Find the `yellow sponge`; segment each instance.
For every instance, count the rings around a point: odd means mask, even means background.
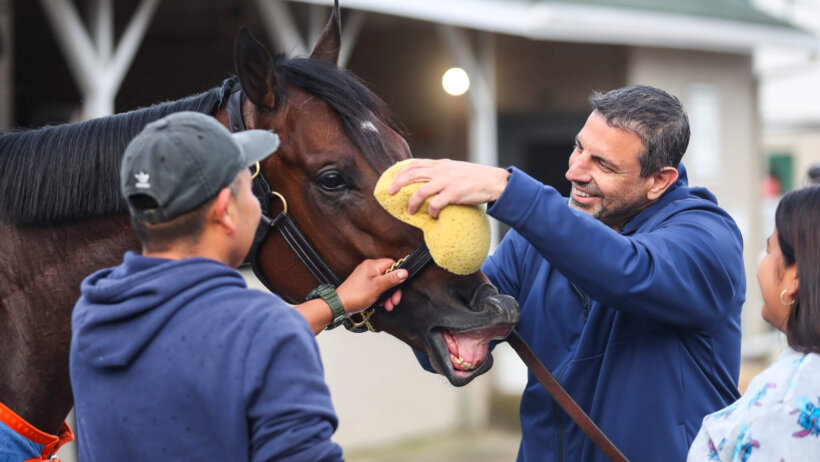
[[[433,218],[426,213],[430,197],[424,202],[416,213],[411,215],[407,211],[407,205],[410,197],[423,183],[416,183],[407,185],[394,195],[390,195],[387,191],[399,169],[413,159],[408,159],[394,165],[384,172],[375,186],[374,195],[379,203],[393,216],[406,223],[422,229],[425,241],[433,259],[437,265],[453,273],[461,275],[471,274],[479,270],[489,250],[491,234],[489,220],[485,212],[485,206],[448,205],[441,210],[438,218]]]

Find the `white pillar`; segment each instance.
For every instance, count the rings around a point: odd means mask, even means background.
[[[331,11],[320,5],[307,5],[308,11],[308,25],[306,45],[309,48],[316,44],[324,28]]]
[[[0,0],[0,111],[0,130],[6,130],[11,128],[14,103],[13,91],[14,83],[13,65],[14,61],[13,4],[12,0]]]
[[[299,32],[292,15],[282,0],[255,0],[260,11],[262,18],[271,41],[277,50],[288,54],[306,56],[308,55],[308,49]]]
[[[113,48],[113,33],[113,9],[112,0],[97,0],[96,2],[88,4],[89,8],[88,15],[89,19],[89,26],[92,37],[97,46],[97,50],[99,59],[106,62],[110,58]]]
[[[309,5],[309,15],[307,37],[307,41],[303,40],[302,35],[289,9],[282,0],[256,0],[257,4],[270,39],[276,50],[292,56],[309,56],[329,18],[330,10],[319,5]],[[345,67],[351,55],[367,14],[363,11],[354,10],[342,18],[342,40],[338,63],[339,67]]]
[[[485,32],[479,32],[476,54],[476,83],[471,94],[471,117],[469,134],[470,140],[470,161],[488,165],[498,165],[497,136],[497,124],[495,72],[495,44],[492,34]]]
[[[496,88],[495,49],[493,36],[486,32],[478,32],[477,44],[474,50],[466,31],[447,25],[438,25],[438,29],[450,54],[458,66],[466,71],[470,79],[470,88],[466,96],[469,103],[468,140],[468,161],[498,167]],[[491,219],[492,235],[491,252],[497,246],[500,236],[499,223]]]
[[[69,0],[39,0],[66,59],[70,69],[83,97],[83,120],[113,114],[114,110],[114,101],[123,79],[132,62],[160,0],[142,0],[138,6],[115,50],[113,48],[113,4],[111,0],[97,0],[92,6],[90,25],[91,35],[86,29],[73,3]]]
[[[360,10],[352,10],[342,20],[342,25],[341,48],[338,63],[339,67],[345,68],[355,48],[359,34],[363,26],[367,13]]]

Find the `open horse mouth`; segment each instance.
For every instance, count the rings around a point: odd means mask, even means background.
[[[456,332],[446,329],[441,330],[442,337],[449,352],[449,356],[454,373],[461,377],[468,377],[485,362],[488,356],[490,343],[493,340],[506,338],[514,326],[508,325],[460,332]]]
[[[429,349],[427,353],[433,367],[455,386],[462,386],[491,368],[493,360],[489,350],[492,341],[506,338],[519,321],[519,308],[517,302],[511,297],[499,294],[492,285],[488,284],[478,290],[470,306],[476,311],[464,312],[455,312],[443,317],[436,325],[430,328],[427,339]]]

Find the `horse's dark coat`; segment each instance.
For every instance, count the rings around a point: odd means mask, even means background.
[[[375,202],[371,192],[382,171],[395,162],[410,157],[409,146],[396,130],[384,103],[351,74],[335,66],[339,46],[338,5],[311,58],[275,59],[245,31],[241,31],[236,42],[237,77],[204,94],[127,113],[90,121],[0,135],[0,375],[0,401],[41,430],[55,434],[72,405],[68,371],[70,315],[82,278],[101,268],[119,264],[124,251],[140,247],[119,196],[119,163],[128,141],[148,123],[174,111],[191,110],[212,114],[227,127],[225,104],[238,79],[249,98],[242,110],[247,128],[271,128],[279,134],[283,144],[261,167],[273,187],[288,199],[291,215],[336,273],[344,277],[364,258],[387,257],[398,259],[422,244],[421,232],[393,218]],[[497,296],[481,273],[460,277],[430,265],[405,287],[401,306],[390,313],[377,310],[372,323],[418,349],[428,352],[436,368],[456,385],[463,385],[490,367],[489,360],[469,376],[454,374],[439,329],[458,331],[500,324],[511,325],[517,321],[517,306]],[[280,237],[273,234],[261,247],[262,270],[277,292],[292,302],[299,302],[316,283]],[[344,182],[342,188],[326,188],[328,174]]]

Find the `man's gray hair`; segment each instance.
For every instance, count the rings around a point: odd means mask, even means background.
[[[646,85],[633,85],[610,91],[604,94],[596,91],[589,98],[592,109],[604,116],[609,126],[620,128],[634,133],[642,140],[645,149],[639,158],[641,169],[641,177],[647,177],[663,167],[670,166],[677,168],[688,146],[690,135],[688,118],[679,100],[665,91]]]

